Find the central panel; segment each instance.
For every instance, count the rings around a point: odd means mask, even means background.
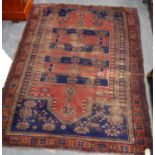
[[[44,63],[43,65],[44,71],[41,75],[40,82],[54,83],[61,84],[56,86],[52,85],[52,95],[54,98],[48,104],[48,110],[52,112],[62,123],[67,124],[72,124],[82,118],[87,116],[91,114],[92,110],[92,106],[95,101],[95,91],[94,87],[100,86],[107,87],[108,85],[108,79],[107,72],[109,69],[109,61],[108,56],[104,57],[109,54],[109,39],[110,35],[109,31],[100,30],[80,29],[70,28],[72,29],[58,28],[51,28],[49,48],[57,51],[57,53],[53,54],[48,53],[44,58]],[[94,57],[94,55],[90,56],[94,51],[98,51],[99,57]],[[41,88],[41,92],[48,93],[48,88]],[[63,55],[59,52],[62,50],[64,51]]]
[[[101,138],[109,140],[119,140],[126,141],[131,140],[131,136],[132,131],[128,127],[128,112],[126,108],[126,104],[119,102],[119,89],[124,90],[124,79],[119,79],[119,66],[116,65],[118,57],[115,52],[124,47],[116,47],[116,36],[119,40],[115,30],[115,12],[108,15],[108,12],[104,11],[98,12],[99,16],[96,16],[96,11],[91,9],[86,11],[75,9],[59,9],[54,12],[48,8],[43,11],[43,20],[46,16],[46,21],[42,32],[38,32],[38,37],[42,36],[40,40],[40,44],[34,44],[35,47],[40,46],[35,56],[31,54],[31,59],[35,58],[31,79],[25,91],[24,97],[18,101],[18,102],[15,112],[12,129],[14,131],[24,131],[31,134],[36,133],[48,134],[56,136],[63,135],[61,136],[69,135],[74,137],[78,136],[85,137]],[[109,20],[106,19],[107,15],[110,16]]]
[[[91,114],[92,112],[92,106],[95,102],[96,88],[104,90],[108,88],[109,80],[109,48],[110,32],[102,30],[83,29],[69,28],[71,29],[61,28],[57,28],[48,28],[46,35],[50,36],[48,41],[49,43],[47,48],[51,49],[53,51],[48,51],[44,57],[42,57],[42,69],[41,67],[42,73],[35,77],[40,79],[39,81],[42,86],[37,89],[35,85],[36,90],[33,87],[33,95],[38,96],[49,96],[51,97],[48,103],[48,110],[54,114],[62,123],[67,124],[72,124],[81,119]]]

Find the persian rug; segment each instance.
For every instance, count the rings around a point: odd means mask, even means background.
[[[137,10],[133,8],[91,6],[43,4],[33,6],[30,16],[21,41],[14,61],[7,79],[3,94],[3,144],[11,146],[25,146],[55,148],[96,152],[109,152],[142,155],[146,147],[151,149],[152,144],[147,103],[144,84],[144,76],[139,23]]]

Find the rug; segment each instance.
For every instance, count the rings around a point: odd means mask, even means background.
[[[140,29],[137,11],[135,8],[113,7],[89,6],[54,4],[42,4],[33,6],[31,13],[6,83],[3,94],[3,144],[11,146],[25,146],[66,149],[95,152],[106,152],[132,154],[143,154],[146,147],[151,149],[152,141],[150,130],[147,102],[145,93],[143,63],[140,36]]]

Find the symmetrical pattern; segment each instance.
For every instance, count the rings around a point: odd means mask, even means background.
[[[3,101],[3,142],[7,145],[32,146],[56,148],[76,149],[86,151],[93,151],[122,153],[143,154],[144,148],[151,148],[152,143],[149,126],[149,122],[143,78],[143,67],[138,18],[136,9],[131,8],[127,8],[88,6],[43,4],[45,5],[34,5],[15,59],[4,90]]]

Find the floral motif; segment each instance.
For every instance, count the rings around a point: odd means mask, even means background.
[[[117,137],[120,133],[120,131],[116,129],[110,128],[112,129],[107,129],[105,130],[105,134],[108,136]]]
[[[27,107],[25,107],[21,108],[21,110],[19,112],[20,117],[23,118],[27,118],[31,116],[32,116],[32,109]]]
[[[110,116],[106,114],[106,109],[105,111],[104,106],[94,106],[94,114],[91,118],[91,119],[96,120],[98,120],[98,122],[102,122],[106,120],[106,119]]]
[[[108,116],[107,121],[112,124],[118,125],[118,126],[122,124],[123,123],[123,119],[122,114],[125,113],[125,110],[121,110],[123,109],[120,107],[121,106],[116,104],[115,106],[111,106],[109,110],[110,111],[110,115]]]
[[[103,111],[104,110],[99,110],[97,111],[96,111],[94,116],[98,118],[102,118],[100,119],[105,120],[108,116],[105,115]]]
[[[64,130],[66,129],[66,125],[61,125],[61,129]]]
[[[36,106],[37,104],[35,101],[29,100],[27,101],[26,101],[24,105],[27,107],[31,108]]]
[[[34,130],[37,129],[37,126],[32,126],[32,127]]]
[[[76,127],[75,127],[74,131],[79,134],[86,134],[90,132],[90,129],[88,127],[84,126],[78,126]]]
[[[51,132],[55,130],[55,127],[54,122],[50,122],[52,123],[47,123],[43,124],[42,129],[46,131],[50,131]]]
[[[29,123],[27,122],[19,122],[18,124],[17,122],[16,128],[19,130],[25,130],[29,128]]]
[[[89,123],[85,121],[84,122],[80,122],[75,128],[74,131],[79,134],[86,134],[90,132]]]
[[[122,124],[123,123],[123,119],[119,114],[117,115],[118,114],[112,115],[113,114],[109,115],[109,117],[107,119],[108,122],[115,125],[119,125],[118,126]]]
[[[65,96],[69,97],[67,96],[71,96],[75,95],[75,89],[72,87],[68,87],[65,89],[65,93],[64,91]]]
[[[66,115],[70,115],[75,113],[75,107],[72,106],[68,104],[69,105],[65,105],[62,109],[62,113]]]

